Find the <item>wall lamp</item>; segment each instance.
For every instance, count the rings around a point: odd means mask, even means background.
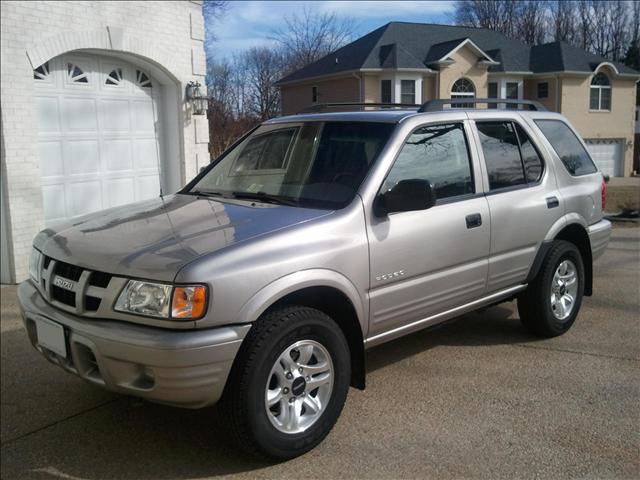
[[[192,108],[192,115],[202,115],[206,114],[208,105],[208,98],[202,95],[201,89],[201,84],[196,81],[190,81],[186,87],[185,94],[185,98],[190,104]]]

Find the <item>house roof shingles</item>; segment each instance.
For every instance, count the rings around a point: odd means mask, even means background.
[[[491,57],[501,64],[489,67],[489,72],[527,72],[538,73],[562,71],[592,72],[597,65],[609,60],[561,42],[555,42],[532,47],[517,40],[509,39],[500,33],[484,28],[398,22],[390,22],[347,45],[281,79],[278,83],[284,83],[360,69],[401,68],[426,68],[468,38]],[[620,73],[640,74],[634,70],[615,62],[609,62],[614,64]]]

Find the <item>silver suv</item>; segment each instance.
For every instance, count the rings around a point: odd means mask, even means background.
[[[384,108],[377,110],[318,112],[271,119],[248,133],[177,194],[92,214],[42,231],[36,236],[30,264],[30,279],[19,286],[19,298],[30,342],[51,362],[97,386],[171,405],[194,409],[218,403],[222,419],[242,449],[264,456],[288,459],[310,450],[328,434],[342,410],[349,387],[365,388],[365,349],[476,309],[516,298],[523,327],[545,338],[565,333],[575,321],[584,295],[592,295],[592,262],[607,246],[612,225],[603,219],[604,181],[580,138],[564,117],[523,101],[431,101],[417,109]],[[507,109],[472,109],[480,102]]]

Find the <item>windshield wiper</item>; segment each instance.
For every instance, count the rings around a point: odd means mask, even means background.
[[[299,201],[289,197],[284,197],[270,194],[263,192],[249,192],[234,191],[232,194],[234,198],[241,199],[256,200],[261,202],[285,205],[290,206],[299,206]]]
[[[222,192],[214,191],[208,191],[192,190],[188,192],[185,192],[192,195],[195,195],[205,197],[214,197],[212,196],[221,197],[225,197],[225,196]]]

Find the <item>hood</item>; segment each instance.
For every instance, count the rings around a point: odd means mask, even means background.
[[[220,201],[188,195],[178,194],[94,213],[72,221],[58,227],[45,229],[37,235],[33,244],[46,255],[58,260],[90,269],[118,275],[145,278],[171,282],[180,269],[200,256],[211,253],[237,243],[326,215],[329,211],[240,201]]]

